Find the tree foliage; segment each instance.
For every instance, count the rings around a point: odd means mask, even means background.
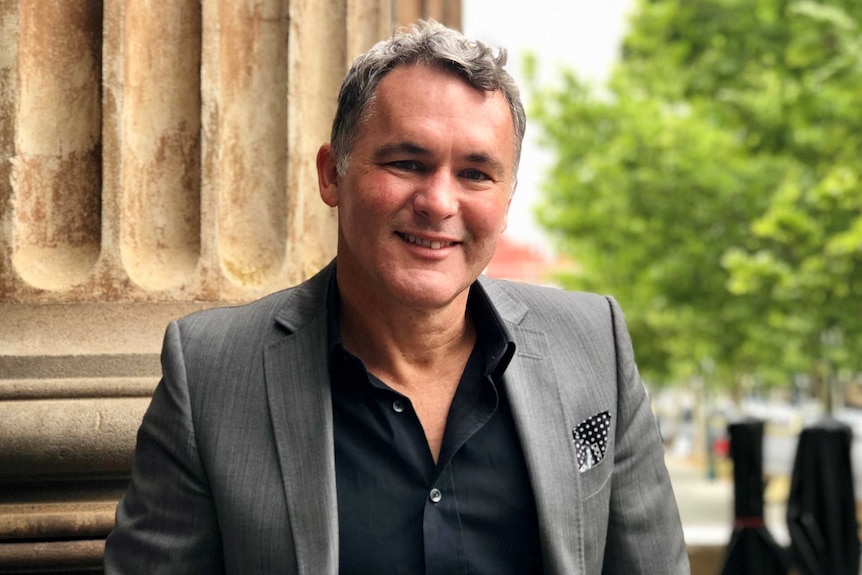
[[[543,143],[556,155],[545,185],[538,218],[579,268],[561,277],[566,287],[614,293],[625,308],[642,371],[656,382],[667,382],[709,371],[713,380],[729,383],[748,375],[769,382],[789,382],[795,373],[818,374],[825,364],[858,373],[862,361],[862,2],[854,0],[641,0],[632,17],[621,60],[601,95],[568,70],[556,87],[538,87],[533,80],[533,115],[541,127]]]

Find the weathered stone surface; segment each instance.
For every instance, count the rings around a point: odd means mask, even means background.
[[[49,290],[63,289],[87,279],[99,255],[100,231],[99,195],[100,191],[100,102],[101,48],[99,38],[101,27],[100,3],[87,0],[69,0],[65,2],[43,2],[28,0],[18,2],[18,59],[15,149],[11,159],[14,209],[12,266],[20,279],[35,288]]]
[[[148,291],[166,291],[187,284],[192,278],[200,260],[201,112],[200,68],[201,64],[201,6],[198,0],[167,2],[133,2],[125,4],[120,49],[112,55],[111,64],[123,66],[122,96],[123,107],[112,120],[122,124],[122,143],[119,150],[122,166],[121,207],[125,222],[121,227],[120,249],[123,266],[133,283]]]
[[[130,356],[137,355],[158,356],[166,326],[171,320],[201,309],[214,306],[217,302],[138,303],[98,302],[59,304],[54,303],[30,304],[0,301],[0,362],[6,357],[30,358],[79,356],[84,357],[113,355]],[[40,375],[20,373],[12,374],[4,373],[2,363],[0,363],[0,378],[55,377],[62,375],[73,377],[109,375],[94,371],[72,373],[68,370],[62,374]],[[133,366],[120,375],[130,376],[158,374],[159,368],[157,360],[142,374]],[[38,361],[33,363],[34,370],[39,368]]]
[[[7,401],[0,402],[0,473],[0,479],[70,475],[127,473],[130,468],[137,429],[149,402],[149,397],[139,398],[37,400]]]
[[[0,197],[3,207],[0,248],[0,292],[7,301],[30,302],[248,300],[305,279],[334,255],[335,214],[317,198],[313,153],[327,139],[338,83],[346,67],[345,45],[350,25],[343,2],[290,3],[280,0],[134,2],[74,0],[55,2],[23,0],[0,7],[4,44],[0,70],[0,109],[10,110],[17,121],[0,124],[0,178]],[[374,29],[353,36],[371,39],[386,27],[364,19],[360,24]],[[326,87],[326,97],[306,89],[304,85]]]
[[[46,539],[100,537],[105,537],[113,527],[116,508],[116,500],[90,502],[72,502],[60,504],[36,504],[0,505],[0,540]]]
[[[96,573],[101,566],[104,553],[104,540],[80,540],[78,541],[59,541],[28,543],[0,543],[0,565],[5,573],[43,573],[47,572],[56,573],[71,572],[78,573],[87,568],[92,568]],[[58,565],[65,569],[59,571]]]
[[[82,399],[105,398],[149,398],[157,385],[157,377],[150,377],[64,378],[30,379],[0,379],[0,402],[7,401],[42,399]],[[13,361],[5,357],[6,362],[0,359],[0,368],[11,367],[10,371],[24,371],[31,373],[32,359],[13,358],[19,361]],[[120,371],[128,368],[128,358],[124,356],[109,356],[103,359],[123,365],[118,369],[110,369],[104,371]],[[54,365],[50,365],[51,371],[62,371]],[[73,367],[73,371],[78,371]]]

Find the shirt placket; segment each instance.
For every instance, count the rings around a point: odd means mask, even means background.
[[[464,540],[458,513],[458,507],[451,470],[451,466],[447,464],[440,472],[430,488],[426,499],[423,517],[423,529],[425,548],[426,575],[444,575],[462,573],[464,565]]]

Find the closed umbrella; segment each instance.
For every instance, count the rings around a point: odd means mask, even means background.
[[[730,451],[733,462],[734,488],[734,522],[732,535],[726,553],[722,575],[786,575],[789,570],[789,562],[786,553],[775,541],[765,526],[764,518],[762,449],[764,424],[761,420],[746,419],[729,424],[728,428],[730,439]]]
[[[860,550],[850,454],[853,434],[850,427],[832,418],[827,418],[803,430],[800,436],[792,476],[787,508],[787,519],[793,553],[802,573],[806,575],[857,575],[859,570]]]

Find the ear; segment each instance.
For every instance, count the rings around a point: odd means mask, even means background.
[[[316,162],[318,177],[319,192],[322,199],[329,207],[336,207],[338,204],[338,178],[336,164],[334,154],[330,144],[323,144],[318,151]]]

